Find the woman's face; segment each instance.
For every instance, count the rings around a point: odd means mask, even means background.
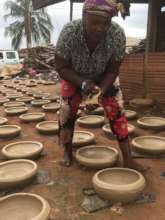
[[[105,17],[107,16],[96,15],[88,13],[85,13],[84,16],[84,23],[85,29],[87,36],[87,38],[91,40],[91,41],[98,42],[103,39],[106,35],[108,29],[109,29],[111,18],[109,16]]]

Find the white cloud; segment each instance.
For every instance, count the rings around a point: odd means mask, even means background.
[[[113,19],[117,22],[123,27],[127,36],[140,38],[144,38],[146,34],[147,16],[147,5],[139,4],[132,4],[131,7],[131,16],[126,18],[126,20],[123,20],[120,16]],[[65,23],[69,22],[70,9],[70,5],[69,1],[64,2],[60,3],[47,7],[48,13],[50,14],[54,27],[54,31],[52,35],[52,43],[56,43],[59,34],[62,28]],[[11,45],[10,46],[11,41],[9,38],[5,38],[4,35],[4,30],[8,23],[5,23],[3,17],[6,12],[6,10],[4,13],[4,8],[2,3],[0,3],[0,32],[1,34],[0,49],[10,49]],[[82,14],[82,5],[84,4],[79,3],[75,3],[73,9],[73,19],[81,18]],[[21,46],[25,47],[25,43]]]

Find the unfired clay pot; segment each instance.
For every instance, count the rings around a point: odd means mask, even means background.
[[[43,95],[45,96],[41,99],[51,100],[52,101],[57,101],[59,98],[59,96],[55,95],[49,95],[47,96]]]
[[[154,136],[140,136],[142,137],[137,137],[132,140],[132,144],[136,151],[140,153],[143,153],[156,155],[165,154],[165,139],[164,137]]]
[[[56,83],[53,81],[45,81],[47,80],[43,81],[43,85],[54,85]]]
[[[142,174],[134,170],[126,168],[107,168],[96,173],[93,178],[93,184],[94,188],[96,191],[100,196],[113,202],[117,202],[128,203],[134,201],[139,195],[143,190],[145,186],[145,180]]]
[[[76,147],[85,146],[93,143],[95,139],[95,137],[93,133],[92,132],[84,131],[75,131],[73,137],[73,146]]]
[[[107,124],[102,127],[102,128],[105,133],[108,134],[112,135],[112,131],[111,130],[109,124]],[[135,128],[132,124],[128,124],[128,132],[130,135],[134,133],[135,129]]]
[[[31,102],[32,106],[38,107],[42,107],[40,106],[50,103],[50,100],[47,100],[40,99],[36,100],[32,100]]]
[[[135,107],[133,108],[138,108],[151,107],[154,103],[154,101],[152,99],[148,98],[136,98],[131,100],[130,101],[130,106]]]
[[[5,113],[8,115],[15,115],[24,113],[28,111],[28,108],[24,106],[20,106],[16,107],[9,107],[5,109]]]
[[[0,189],[4,189],[8,188],[22,185],[27,183],[31,181],[31,180],[37,173],[37,164],[34,162],[30,160],[26,160],[20,159],[18,160],[12,160],[0,163]]]
[[[20,116],[19,117],[20,120],[24,122],[37,122],[41,121],[45,119],[45,113],[37,112],[35,113],[31,113],[23,114]]]
[[[44,110],[45,111],[55,112],[59,110],[60,106],[60,104],[56,103],[49,103],[42,106],[42,107]]]
[[[99,107],[97,108],[92,111],[85,110],[86,113],[92,115],[103,115],[104,113],[104,108],[103,107]]]
[[[105,168],[113,166],[117,160],[119,155],[118,151],[114,148],[102,145],[93,145],[89,146],[83,147],[77,150],[76,154],[76,158],[78,162],[82,165],[92,168]]]
[[[36,157],[40,154],[43,149],[43,144],[39,142],[35,141],[22,141],[18,142],[15,142],[7,145],[2,148],[2,153],[6,158],[11,159],[28,159]]]
[[[151,129],[161,129],[165,128],[165,118],[157,117],[153,117],[149,116],[151,117],[143,117],[137,120],[138,125],[141,127]]]
[[[32,97],[26,96],[24,96],[20,98],[15,99],[17,100],[15,101],[19,101],[27,103],[31,102],[34,98]]]
[[[3,106],[7,108],[8,107],[14,107],[25,106],[25,103],[24,102],[16,101],[9,101],[11,102],[4,103]]]
[[[7,123],[8,119],[3,117],[0,117],[0,125],[3,125]]]
[[[135,111],[129,110],[124,110],[126,118],[129,120],[131,120],[137,117],[137,113]]]
[[[8,98],[4,97],[5,98],[0,98],[0,105],[4,105],[2,104],[6,103],[10,101]]]
[[[50,211],[50,207],[48,203],[45,199],[38,195],[29,193],[17,193],[13,194],[3,197],[0,198],[0,215],[3,220],[48,220],[49,218]]]
[[[0,128],[0,138],[3,138],[14,137],[20,134],[21,130],[21,127],[16,125],[1,125]]]
[[[83,116],[77,119],[77,121],[79,125],[79,126],[86,127],[92,127],[90,128],[95,127],[93,128],[98,127],[99,127],[103,125],[104,123],[104,118],[103,116],[93,115],[89,115],[87,116]]]
[[[45,134],[56,134],[58,131],[59,130],[58,121],[43,121],[45,122],[41,122],[36,125],[36,128],[40,133]]]
[[[11,95],[7,95],[6,97],[11,100],[16,100],[14,99],[19,98],[23,96],[24,95],[18,94],[9,94]]]

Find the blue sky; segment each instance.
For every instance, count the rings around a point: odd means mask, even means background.
[[[120,24],[124,29],[127,36],[130,37],[140,38],[140,39],[145,37],[146,33],[148,7],[144,4],[132,4],[131,7],[131,16],[126,18],[126,20],[124,20],[119,16],[120,17],[115,17],[114,20]],[[58,3],[58,4],[47,7],[47,10],[51,17],[53,25],[54,25],[54,30],[52,34],[52,43],[55,44],[57,40],[59,34],[62,28],[65,23],[69,22],[69,1],[65,1],[67,2]],[[3,16],[7,13],[4,9],[4,6],[5,0],[0,0],[0,30],[1,36],[0,45],[0,49],[10,49],[11,47],[11,42],[10,38],[5,38],[4,36],[4,32],[5,28],[9,23],[10,22],[12,22],[11,19],[7,24],[4,20]],[[74,6],[73,15],[73,19],[81,18],[82,12],[82,4],[80,3],[75,3]],[[25,42],[23,42],[22,47],[25,47]]]

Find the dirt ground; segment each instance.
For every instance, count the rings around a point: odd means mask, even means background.
[[[90,214],[84,211],[81,206],[84,197],[83,192],[84,188],[92,187],[92,177],[96,171],[87,169],[78,165],[75,161],[72,167],[68,168],[61,167],[57,164],[62,154],[62,150],[59,148],[57,136],[53,135],[42,135],[37,132],[35,128],[36,123],[20,123],[18,116],[5,116],[4,109],[1,105],[0,110],[0,115],[9,118],[8,124],[16,124],[21,126],[22,131],[20,136],[11,140],[0,140],[0,145],[1,149],[5,145],[12,142],[25,140],[38,141],[42,142],[44,146],[44,152],[42,156],[34,161],[38,164],[38,166],[40,171],[47,171],[50,175],[48,184],[34,184],[33,182],[29,185],[19,189],[14,189],[7,192],[0,192],[0,195],[17,192],[29,192],[38,194],[47,199],[51,207],[51,214],[50,219],[53,220],[124,220],[165,220],[165,213],[164,209],[165,205],[165,198],[164,194],[165,184],[165,177],[161,177],[161,172],[165,171],[165,158],[157,159],[137,159],[139,163],[146,166],[150,166],[151,168],[146,174],[147,185],[144,191],[155,195],[156,199],[154,203],[134,204],[124,205],[122,214],[118,214],[114,212],[109,208]],[[105,144],[113,147],[117,147],[117,142],[113,139],[107,138],[101,128],[97,129],[85,129],[81,128],[76,125],[76,129],[87,130],[93,132],[96,136],[96,144]],[[165,137],[165,131],[155,132],[138,128],[136,120],[129,122],[137,126],[136,135],[155,134]],[[48,86],[39,85],[37,88],[53,94],[58,93],[59,87],[54,85]],[[46,120],[53,120],[57,118],[56,113],[46,113]],[[41,111],[43,110],[40,108],[36,108],[26,105],[30,107],[28,112]],[[156,115],[160,115],[159,110]],[[3,161],[2,156],[0,161]],[[161,113],[164,117],[165,114]],[[149,115],[151,112],[147,112]]]

